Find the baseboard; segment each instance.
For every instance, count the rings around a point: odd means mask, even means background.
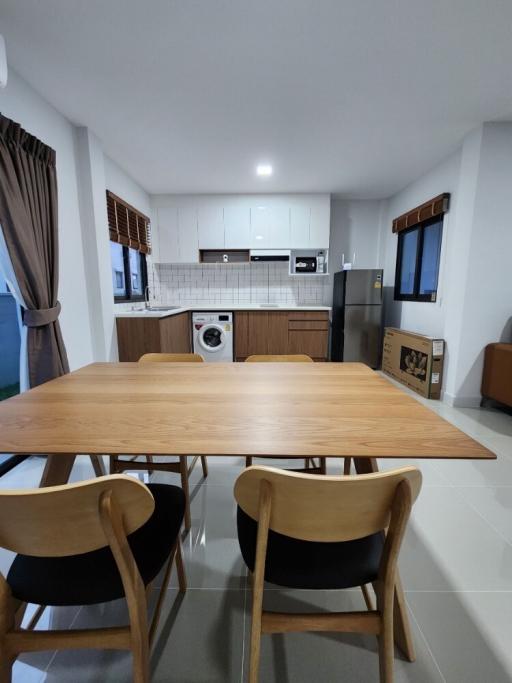
[[[443,397],[443,401],[447,404],[454,407],[465,408],[476,408],[480,407],[481,399],[481,395],[475,396],[466,396],[454,395],[444,391]]]

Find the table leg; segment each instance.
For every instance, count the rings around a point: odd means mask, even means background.
[[[90,455],[90,458],[96,477],[104,476],[107,474],[104,466],[102,456],[96,455]]]
[[[395,588],[394,613],[394,632],[395,644],[404,655],[408,661],[414,662],[416,658],[414,644],[408,615],[407,606],[399,572],[397,569]],[[378,471],[378,466],[376,458],[362,458],[358,457],[353,459],[357,474],[365,474]]]
[[[56,455],[47,455],[46,463],[40,482],[40,487],[56,486],[67,483],[77,454],[60,454]]]

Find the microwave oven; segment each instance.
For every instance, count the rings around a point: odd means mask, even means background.
[[[304,272],[307,273],[317,272],[317,257],[307,256],[295,256],[295,272],[298,273]]]

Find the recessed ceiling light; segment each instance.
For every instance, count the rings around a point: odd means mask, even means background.
[[[259,164],[256,168],[256,172],[258,176],[267,177],[272,175],[273,171],[272,165],[268,164]]]

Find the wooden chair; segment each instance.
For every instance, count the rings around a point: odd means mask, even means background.
[[[196,353],[146,353],[139,358],[139,363],[156,362],[204,362],[202,356]]]
[[[391,471],[349,477],[339,476],[319,477],[263,467],[253,467],[243,471],[235,483],[235,497],[238,503],[237,522],[241,552],[253,578],[251,646],[249,676],[249,683],[258,683],[261,634],[300,631],[326,631],[370,633],[379,636],[380,683],[392,683],[394,651],[393,608],[398,554],[412,507],[421,487],[421,472],[414,467],[405,467]],[[338,589],[362,586],[367,611],[339,613],[276,613],[263,610],[264,580],[286,587],[308,589]],[[375,610],[367,586],[373,584],[377,599]]]
[[[314,362],[312,358],[305,354],[277,355],[252,355],[247,357],[245,362]]]
[[[176,558],[180,590],[186,589],[179,537],[185,506],[184,493],[179,487],[155,484],[147,487],[132,477],[117,474],[66,485],[36,489],[0,490],[0,546],[17,553],[6,579],[0,573],[0,683],[10,683],[13,664],[19,653],[59,649],[94,648],[131,650],[133,657],[133,680],[137,683],[149,683],[149,650],[154,638],[173,563]],[[39,631],[34,628],[46,606],[95,604],[117,599],[126,597],[130,624],[120,627]],[[151,584],[167,562],[165,573],[151,624],[148,628],[147,597]],[[20,627],[26,602],[41,605],[25,629]]]
[[[209,476],[206,456],[195,456],[189,467],[188,462],[188,456],[180,456],[178,462],[155,462],[152,456],[145,455],[145,462],[137,461],[137,456],[127,459],[122,456],[110,456],[110,474],[119,473],[129,470],[147,470],[151,473],[156,470],[177,473],[181,475],[181,484],[186,498],[185,521],[185,529],[190,531],[191,525],[189,477],[200,457],[204,477]],[[171,362],[203,362],[203,358],[199,354],[193,353],[146,353],[139,359],[138,363]]]
[[[310,363],[314,362],[312,358],[305,354],[299,354],[281,355],[271,354],[269,355],[252,355],[247,357],[245,362],[306,362]],[[304,461],[304,469],[295,469],[292,471],[303,471],[308,470],[312,473],[314,472],[322,474],[326,473],[326,458],[319,458],[319,464],[317,465],[313,458],[306,458]],[[253,460],[252,456],[246,456],[246,467],[253,465]],[[272,459],[270,455],[268,459]],[[267,456],[261,456],[263,457],[267,458]]]

